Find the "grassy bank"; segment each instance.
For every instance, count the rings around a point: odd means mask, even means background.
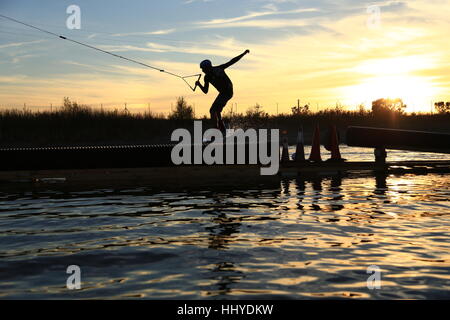
[[[172,131],[178,128],[186,128],[193,131],[193,114],[184,112],[182,117],[177,117],[175,113],[167,117],[151,113],[133,114],[126,112],[98,110],[85,106],[81,106],[66,99],[63,107],[56,111],[34,112],[27,110],[6,110],[0,111],[0,146],[39,146],[99,144],[140,144],[169,143]],[[290,142],[294,144],[298,127],[303,126],[306,143],[310,142],[313,130],[317,123],[321,126],[322,132],[327,129],[329,124],[336,124],[344,141],[346,128],[350,125],[445,132],[450,132],[450,114],[401,114],[375,115],[367,111],[347,111],[339,109],[329,109],[315,113],[311,113],[270,116],[259,108],[253,108],[245,114],[225,113],[225,118],[235,127],[244,128],[277,128],[288,131]],[[209,128],[213,124],[206,118],[201,118],[204,122],[204,128]]]

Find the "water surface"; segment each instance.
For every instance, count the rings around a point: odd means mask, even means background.
[[[221,190],[186,190],[167,192],[154,186],[137,186],[133,188],[66,190],[57,183],[24,192],[0,189],[0,298],[134,298],[167,299],[263,299],[345,298],[426,299],[450,298],[450,174],[406,175],[352,175],[347,176],[318,177],[313,179],[287,179],[272,188]],[[73,291],[66,289],[66,267],[77,264],[82,270],[82,289]],[[389,152],[388,160],[441,159],[447,155],[402,152]],[[367,289],[367,267],[375,265],[381,269],[381,289],[373,290]],[[370,151],[353,148],[343,148],[343,156],[352,160],[373,160]]]

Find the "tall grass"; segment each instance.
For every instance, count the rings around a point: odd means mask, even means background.
[[[163,115],[149,112],[133,114],[126,111],[94,109],[86,105],[80,105],[65,97],[63,106],[53,111],[33,112],[27,109],[20,110],[10,109],[0,111],[0,146],[25,146],[99,144],[138,143],[166,143],[170,142],[171,133],[178,128],[186,128],[192,131],[193,123],[192,112],[182,113],[186,111],[181,107],[181,116],[172,114],[167,118]],[[245,128],[278,128],[287,131],[293,140],[300,125],[304,128],[306,143],[310,140],[314,125],[318,124],[324,129],[330,124],[335,124],[341,131],[343,137],[346,127],[352,125],[450,132],[450,114],[407,114],[395,113],[388,115],[377,116],[363,109],[356,111],[349,111],[342,108],[330,108],[314,113],[308,111],[304,113],[271,115],[265,112],[262,106],[258,105],[248,110],[244,115],[225,110],[224,117],[234,127]],[[204,128],[212,127],[212,122],[203,116]],[[178,99],[184,106],[189,107],[185,100]]]
[[[0,111],[0,145],[28,145],[85,144],[83,143],[100,144],[111,142],[116,143],[146,142],[152,143],[158,140],[159,136],[164,133],[171,127],[176,127],[175,123],[170,124],[163,115],[149,112],[138,114],[132,114],[126,111],[94,109],[86,105],[80,105],[65,98],[63,107],[53,111],[33,112],[27,109],[20,110],[10,109]]]

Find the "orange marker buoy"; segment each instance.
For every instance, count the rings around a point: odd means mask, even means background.
[[[288,141],[287,137],[284,137],[283,140],[283,146],[282,150],[281,163],[285,163],[289,162],[289,158]]]
[[[321,157],[320,148],[320,130],[319,125],[316,125],[316,126],[313,137],[311,152],[309,159],[311,161],[316,162],[320,162],[322,161]]]
[[[331,128],[330,135],[330,144],[331,158],[328,160],[333,161],[343,161],[343,160],[340,153],[339,146],[339,141],[337,133],[337,130],[335,125],[334,124]]]
[[[297,162],[300,162],[305,161],[304,145],[303,128],[302,128],[298,130],[297,143],[296,148],[295,159],[293,159]]]

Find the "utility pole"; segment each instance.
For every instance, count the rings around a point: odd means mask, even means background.
[[[279,105],[277,101],[276,106],[276,113],[278,117],[279,111]]]

